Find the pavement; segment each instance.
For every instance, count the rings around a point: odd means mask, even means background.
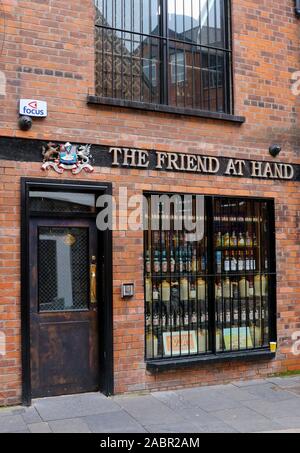
[[[0,408],[0,433],[195,433],[227,433],[284,432],[293,433],[300,432],[300,375],[287,378],[278,377],[262,380],[236,382],[226,385],[154,393],[143,395],[117,396],[108,399],[99,393],[58,397],[35,400],[30,408],[21,407],[7,408]]]

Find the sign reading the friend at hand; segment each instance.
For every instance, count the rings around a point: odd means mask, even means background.
[[[274,162],[248,160],[232,158],[205,156],[196,154],[178,153],[155,151],[151,151],[127,148],[117,148],[113,147],[108,150],[111,155],[113,167],[146,169],[150,170],[192,173],[223,176],[227,176],[251,178],[261,178],[271,180],[296,180],[295,166],[290,164]]]

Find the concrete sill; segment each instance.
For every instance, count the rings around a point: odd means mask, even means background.
[[[224,353],[199,356],[193,357],[185,357],[169,359],[154,360],[150,360],[146,362],[147,370],[154,373],[159,372],[168,371],[166,370],[181,368],[185,367],[187,368],[195,366],[200,366],[204,364],[225,362],[238,361],[274,360],[277,354],[270,352],[270,349],[262,349],[248,352]]]
[[[226,121],[238,124],[243,124],[246,120],[246,118],[242,116],[238,116],[230,114],[218,112],[213,112],[188,108],[175,107],[164,105],[147,103],[117,99],[94,96],[89,95],[87,98],[88,105],[101,105],[134,109],[162,113],[166,113],[194,117],[198,117],[208,119],[212,119],[217,120]]]

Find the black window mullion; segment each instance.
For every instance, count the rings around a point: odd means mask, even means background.
[[[215,280],[214,271],[215,267],[214,256],[215,252],[214,247],[214,198],[205,198],[205,210],[207,218],[207,264],[208,292],[207,296],[208,302],[208,333],[210,341],[210,350],[215,354],[217,353],[216,348],[216,311],[215,288]]]
[[[165,105],[169,105],[168,91],[169,77],[168,73],[169,63],[169,51],[168,28],[168,0],[160,0],[159,3],[160,10],[159,27],[160,27],[159,34],[160,59],[161,63],[160,68],[160,103]]]

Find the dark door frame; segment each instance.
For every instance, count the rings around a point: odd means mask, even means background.
[[[31,387],[30,326],[29,280],[30,276],[29,267],[29,223],[30,219],[29,202],[29,191],[34,189],[37,190],[46,190],[84,192],[96,193],[96,196],[103,195],[112,195],[112,183],[99,183],[80,181],[61,180],[57,181],[52,179],[30,178],[21,178],[21,335],[22,357],[22,401],[24,405],[31,405],[32,396]],[[102,275],[105,274],[105,279],[98,278],[101,291],[101,301],[99,309],[99,340],[100,354],[99,361],[101,369],[101,382],[99,383],[101,392],[108,396],[114,394],[113,355],[113,312],[112,295],[113,291],[112,262],[112,231],[108,230],[102,233],[102,239],[103,249],[98,251],[103,255],[102,271]]]

